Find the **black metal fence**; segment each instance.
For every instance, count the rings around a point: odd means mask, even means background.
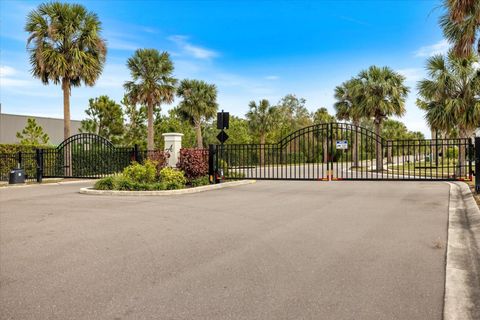
[[[225,179],[235,179],[239,178],[277,180],[472,180],[474,171],[474,145],[472,139],[434,139],[412,140],[387,140],[364,128],[345,123],[331,123],[311,126],[298,130],[275,144],[231,144],[212,146],[216,156],[214,162],[215,168]]]
[[[21,152],[10,154],[0,154],[0,181],[8,181],[10,171],[15,168],[25,169],[27,181],[36,181],[41,182],[43,178],[100,178],[120,172],[134,161],[141,163],[148,159],[154,160],[160,162],[166,162],[168,155],[166,152],[157,150],[142,150],[137,147],[116,147],[109,141],[99,136],[92,134],[81,134],[70,137],[66,140],[55,149],[38,149],[33,152]]]
[[[36,152],[18,152],[14,153],[6,153],[0,154],[0,181],[8,181],[9,177],[10,171],[15,168],[21,168],[25,170],[26,178],[27,181],[33,181],[37,180],[37,161]]]

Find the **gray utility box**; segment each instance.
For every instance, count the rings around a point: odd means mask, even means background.
[[[25,171],[22,169],[14,169],[10,171],[9,178],[9,184],[18,184],[25,183]]]

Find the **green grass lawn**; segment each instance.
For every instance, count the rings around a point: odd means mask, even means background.
[[[406,163],[398,165],[394,165],[390,164],[388,166],[389,171],[400,174],[405,174],[419,176],[442,178],[446,178],[454,176],[456,169],[458,165],[458,160],[454,159],[442,159],[440,158],[437,164],[435,162],[425,161],[418,161]],[[467,164],[464,168],[464,173],[462,178],[467,178],[469,169]]]

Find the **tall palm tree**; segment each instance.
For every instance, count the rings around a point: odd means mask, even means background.
[[[202,123],[214,117],[218,109],[218,105],[216,101],[217,97],[217,90],[215,85],[206,83],[205,81],[185,79],[181,81],[181,82],[177,92],[178,97],[182,98],[182,100],[179,104],[178,109],[179,114],[186,120],[187,120],[194,126],[197,142],[196,144],[198,148],[203,148],[203,143],[201,127]]]
[[[432,56],[427,62],[428,79],[424,79],[418,83],[418,90],[421,98],[417,100],[417,105],[426,112],[425,117],[430,127],[443,133],[458,132],[459,138],[467,138],[473,135],[475,129],[480,122],[480,73],[475,65],[479,60],[478,56],[471,54],[465,58],[457,58],[454,52],[450,52],[447,57],[440,55]],[[462,165],[465,160],[465,146],[460,145],[460,162]],[[460,166],[458,174],[462,174]]]
[[[444,0],[444,5],[447,9],[449,11],[440,18],[440,23],[443,28],[446,38],[454,44],[454,51],[456,56],[465,58],[472,54],[471,53],[476,41],[477,41],[477,50],[480,55],[480,39],[478,36],[478,32],[480,28],[480,1],[476,0]]]
[[[269,101],[265,99],[261,99],[258,104],[254,101],[249,102],[249,110],[246,115],[247,120],[251,131],[259,137],[260,144],[266,144],[266,136],[268,132],[273,128],[274,124],[276,110],[276,106],[271,106]]]
[[[101,74],[106,57],[106,43],[101,37],[101,23],[95,13],[87,11],[83,5],[54,2],[40,4],[37,9],[30,12],[24,29],[30,34],[27,41],[27,49],[30,55],[31,71],[34,77],[38,78],[46,85],[51,82],[62,85],[63,95],[64,123],[64,139],[68,138],[71,132],[70,125],[70,104],[71,86],[77,87],[83,84],[93,86]]]
[[[408,87],[404,85],[405,78],[401,75],[388,67],[382,67],[372,66],[367,70],[361,71],[357,77],[356,88],[361,95],[359,102],[360,113],[374,120],[376,135],[376,169],[379,171],[383,170],[383,154],[381,137],[381,131],[382,123],[388,116],[402,116],[405,112],[405,101],[409,91]]]
[[[131,58],[127,59],[127,66],[130,70],[132,81],[125,82],[124,87],[126,91],[126,95],[132,104],[142,104],[147,106],[147,146],[148,150],[154,150],[154,128],[153,123],[154,119],[154,109],[159,108],[162,103],[172,103],[175,95],[177,80],[172,76],[174,67],[169,55],[167,52],[160,53],[157,49],[138,49]]]
[[[334,104],[337,119],[350,121],[354,126],[355,134],[353,135],[352,150],[353,165],[357,168],[359,164],[358,149],[358,134],[357,129],[359,125],[361,118],[367,116],[362,112],[365,110],[359,107],[360,101],[363,93],[357,90],[360,83],[358,79],[354,78],[344,82],[335,88],[334,96],[336,100]]]
[[[322,107],[318,109],[317,109],[313,115],[314,123],[315,124],[326,124],[331,123],[335,121],[335,117],[332,115],[330,115],[327,109],[323,107]],[[328,145],[328,130],[322,130],[320,133],[322,137],[323,160],[324,164],[328,162],[328,151],[327,153]]]
[[[265,99],[261,99],[258,104],[254,101],[249,102],[249,110],[246,115],[249,127],[252,133],[259,136],[260,145],[260,164],[264,164],[264,145],[266,142],[266,136],[269,131],[274,127],[277,114],[277,109],[275,106],[271,106],[269,101]]]

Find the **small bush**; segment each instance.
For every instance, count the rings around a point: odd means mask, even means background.
[[[208,172],[208,150],[204,149],[184,149],[186,148],[180,150],[180,156],[179,161],[176,166],[185,173],[185,176],[189,182],[201,177],[205,176]]]
[[[109,176],[109,177],[104,178],[97,181],[94,186],[94,189],[99,190],[113,190],[114,188],[114,178],[113,176]]]
[[[228,179],[241,179],[245,178],[245,174],[242,172],[240,172],[230,171],[226,177]]]
[[[207,176],[205,176],[192,180],[190,183],[192,187],[196,187],[210,184],[209,178],[208,174]]]
[[[127,191],[134,190],[134,182],[122,175],[118,175],[114,177],[113,185],[113,189],[116,190]]]
[[[457,147],[451,147],[449,148],[448,148],[446,153],[446,157],[450,159],[454,159],[458,158],[459,152]]]
[[[218,163],[218,170],[223,170],[224,174],[227,174],[229,170],[228,165],[228,164],[225,160],[221,159],[220,159]]]
[[[152,183],[156,182],[157,171],[156,168],[156,163],[150,160],[146,160],[144,165],[139,164],[135,163],[125,168],[123,172],[124,177],[132,182],[143,183]]]
[[[166,167],[160,171],[160,182],[165,184],[166,188],[166,189],[170,190],[175,189],[180,189],[184,188],[186,183],[186,179],[184,174],[182,171],[173,169],[174,168]]]
[[[168,157],[169,159],[170,155],[168,152],[160,150],[156,150],[154,151],[149,151],[147,155],[149,160],[154,162],[156,164],[157,176],[161,169],[162,169],[166,167],[168,163]]]

